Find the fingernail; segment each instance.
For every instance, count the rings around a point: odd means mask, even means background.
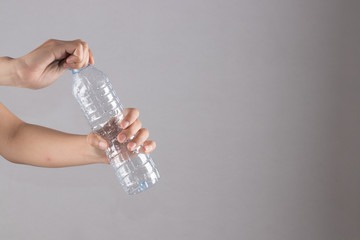
[[[134,149],[136,146],[137,145],[133,142],[130,142],[128,145],[128,146],[130,150],[134,150]]]
[[[107,148],[107,144],[105,142],[101,141],[99,143],[99,147],[104,150]]]
[[[146,146],[144,147],[146,152],[147,152],[151,151],[152,147],[150,146]]]
[[[125,141],[126,139],[126,135],[125,134],[121,134],[120,136],[119,134],[119,142],[121,142],[121,143]]]
[[[124,129],[128,127],[129,126],[129,122],[128,121],[124,121],[122,124],[122,128]]]

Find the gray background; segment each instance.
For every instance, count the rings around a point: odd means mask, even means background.
[[[88,239],[179,239],[354,240],[360,238],[360,109],[360,56],[359,1],[328,0],[218,1],[181,0],[125,1],[10,1],[0,0],[0,52],[2,56],[20,57],[50,38],[69,40],[80,38],[88,42],[94,53],[96,65],[109,75],[118,94],[125,106],[139,108],[143,125],[151,130],[151,139],[157,140],[158,148],[152,155],[158,165],[162,178],[158,185],[145,193],[135,196],[126,196],[109,166],[100,164],[77,167],[50,169],[16,165],[1,158],[0,165],[0,239]],[[0,99],[8,108],[25,121],[73,133],[88,134],[89,128],[71,93],[71,75],[68,71],[53,86],[37,91],[7,87],[0,87]]]

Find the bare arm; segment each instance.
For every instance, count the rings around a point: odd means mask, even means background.
[[[81,68],[94,63],[92,53],[87,44],[87,43],[81,40],[65,41],[53,39],[50,39],[26,55],[18,58],[4,57],[0,57],[0,86],[13,86],[34,89],[39,89],[48,86],[58,79],[68,68],[75,69]]]
[[[37,166],[48,167],[61,167],[79,165],[94,163],[107,163],[106,157],[104,151],[108,146],[106,141],[92,132],[88,136],[69,134],[39,126],[25,123],[18,118],[8,110],[5,106],[0,103],[0,155],[12,162]],[[69,41],[65,41],[50,39],[29,53],[20,58],[0,57],[0,86],[12,86],[23,87],[33,89],[39,89],[47,86],[51,84],[63,73],[69,68],[74,69],[80,68],[94,63],[91,51],[86,43],[80,40]],[[138,110],[134,108],[127,108],[125,116],[121,124],[122,131],[118,136],[118,142],[126,142],[130,137],[135,136],[127,145],[129,150],[133,150],[138,146],[142,145],[142,150],[148,153],[152,151],[156,148],[156,142],[147,139],[149,135],[149,131],[145,128],[141,128],[142,124],[138,118],[139,114]]]
[[[70,134],[39,126],[25,123],[18,118],[7,109],[4,105],[0,103],[0,155],[12,162],[21,164],[25,164],[44,167],[62,167],[80,165],[95,163],[107,163],[106,157],[104,152],[89,145],[87,141],[87,136]]]
[[[16,61],[18,60],[8,57],[0,57],[0,86],[17,86],[19,81],[19,77],[16,67],[17,69],[17,65]]]
[[[47,128],[23,122],[13,114],[0,102],[0,155],[13,163],[24,164],[42,167],[62,167],[82,165],[96,163],[108,163],[104,150],[108,147],[107,142],[100,137],[91,132],[89,135],[80,135],[70,134]],[[155,141],[147,140],[150,132],[146,129],[141,127],[141,123],[138,118],[139,114],[138,110],[133,108],[128,108],[122,124],[124,129],[118,136],[119,142],[124,142],[134,135],[136,136],[128,143],[129,150],[133,150],[138,146],[143,145],[141,151],[148,153],[152,152],[156,147]],[[124,127],[125,121],[129,122],[128,127]],[[120,135],[125,135],[125,139],[121,139]]]

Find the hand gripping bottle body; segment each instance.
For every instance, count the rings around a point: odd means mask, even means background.
[[[73,94],[84,113],[91,127],[93,132],[103,137],[108,142],[109,147],[106,151],[106,155],[118,178],[124,190],[129,194],[133,194],[140,193],[158,182],[160,177],[155,165],[150,155],[139,151],[140,147],[133,151],[128,150],[127,145],[128,141],[120,144],[117,140],[117,136],[122,129],[119,125],[124,116],[124,108],[112,87],[111,83],[106,75],[91,64],[84,68],[72,70],[73,85],[72,86]]]

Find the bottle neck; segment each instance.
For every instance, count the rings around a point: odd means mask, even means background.
[[[88,64],[87,66],[79,69],[70,69],[69,67],[69,70],[71,70],[73,74],[79,73],[81,71],[89,67],[90,66],[92,65]]]

